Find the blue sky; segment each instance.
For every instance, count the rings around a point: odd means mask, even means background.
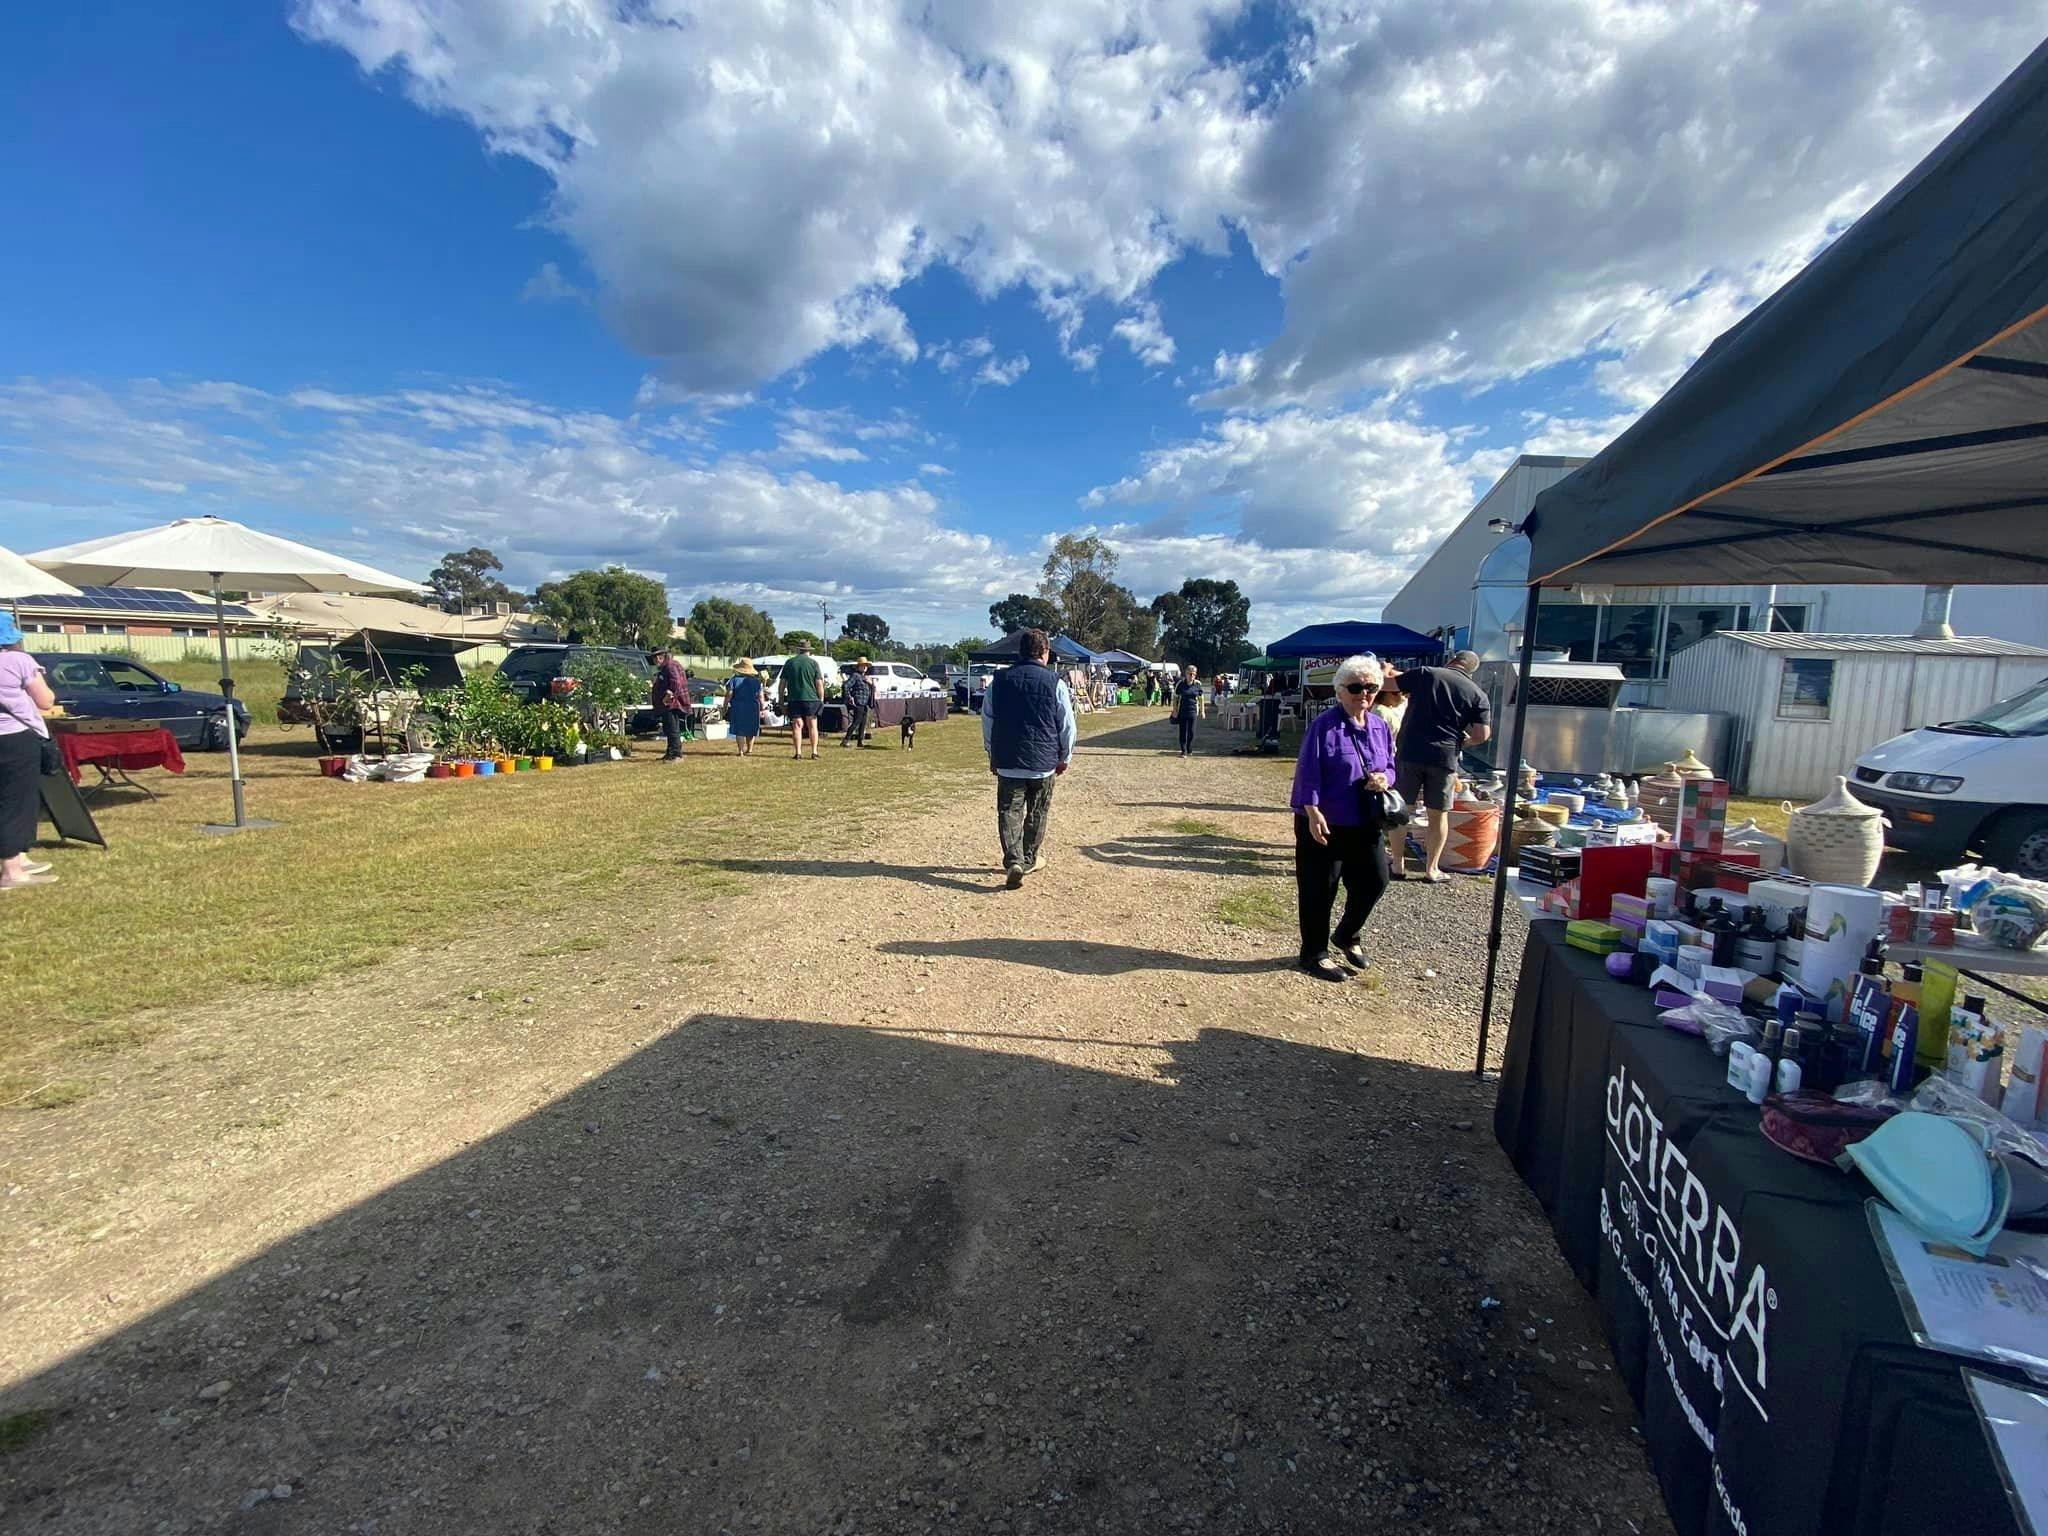
[[[572,7],[517,0],[311,0],[289,5],[12,7],[0,20],[0,141],[29,148],[1,159],[0,541],[28,550],[200,510],[233,515],[416,574],[448,547],[489,544],[523,583],[611,559],[662,577],[679,604],[718,591],[797,622],[822,597],[927,637],[984,631],[989,600],[1030,585],[1046,544],[1070,528],[1103,531],[1144,599],[1192,575],[1231,575],[1254,596],[1257,637],[1318,617],[1370,616],[1517,451],[1591,451],[1634,416],[1713,338],[1895,179],[2034,45],[2027,6],[1987,5],[1972,19],[1913,5],[1665,6],[1594,1],[1346,6],[1053,0],[1025,14],[991,3]]]

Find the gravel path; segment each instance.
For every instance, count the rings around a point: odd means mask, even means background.
[[[57,1532],[1223,1532],[1668,1530],[1590,1309],[1489,1133],[1492,1088],[1470,1075],[1486,888],[1396,886],[1369,930],[1379,969],[1341,988],[1287,970],[1293,937],[1222,922],[1218,900],[1265,884],[1292,902],[1281,764],[1163,754],[1169,727],[1145,716],[1089,741],[1057,795],[1050,864],[1018,894],[1001,891],[985,778],[853,851],[808,849],[732,867],[743,889],[660,922],[661,948],[707,958],[668,977],[626,953],[577,957],[571,1001],[526,1018],[487,940],[270,1003],[261,1030],[195,1014],[135,1063],[121,1110],[0,1128],[8,1191],[0,1330],[6,1413],[49,1412],[29,1447],[0,1458],[0,1524]],[[250,1106],[256,1129],[221,1130],[221,1095]],[[89,1194],[63,1185],[83,1156],[103,1172]]]

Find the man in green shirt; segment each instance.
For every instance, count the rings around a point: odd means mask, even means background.
[[[811,758],[818,759],[819,737],[818,719],[823,699],[821,673],[818,663],[812,656],[810,641],[799,641],[797,653],[784,664],[779,683],[790,721],[795,758],[802,759],[806,730],[809,737]]]

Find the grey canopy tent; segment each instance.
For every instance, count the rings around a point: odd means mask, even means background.
[[[1523,527],[1530,540],[1530,611],[1542,586],[1821,583],[1911,584],[2036,583],[2048,578],[2048,75],[2046,42],[1895,188],[1792,280],[1715,343],[1657,404],[1597,457],[1540,495]],[[1504,910],[1506,859],[1502,858],[1494,896],[1477,1060],[1483,1071]],[[1509,763],[1519,762],[1536,625],[1524,623]],[[1513,820],[1515,774],[1509,773],[1503,829]]]

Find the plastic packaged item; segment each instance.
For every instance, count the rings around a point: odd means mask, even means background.
[[[1678,970],[1696,982],[1704,968],[1714,963],[1713,952],[1710,947],[1698,944],[1681,944],[1678,949]]]
[[[1715,1001],[1702,995],[1677,1008],[1665,1010],[1659,1020],[1671,1027],[1700,1035],[1707,1041],[1710,1051],[1717,1056],[1728,1054],[1732,1041],[1755,1043],[1758,1027],[1737,1008]]]
[[[1977,932],[1999,946],[2014,950],[2030,950],[2048,929],[2048,889],[2030,882],[2015,881],[1998,884],[1971,905],[1969,915]]]
[[[1766,1101],[1760,1127],[1763,1135],[1782,1150],[1808,1161],[1833,1167],[1849,1146],[1866,1138],[1898,1111],[1890,1106],[1860,1106],[1845,1104],[1823,1093],[1805,1090],[1773,1096]]]
[[[1961,1086],[1938,1074],[1926,1079],[1905,1104],[1910,1108],[1981,1126],[1999,1152],[2025,1160],[2039,1167],[2048,1168],[2048,1151],[2037,1138],[2000,1108],[1987,1103]]]
[[[1889,1205],[1923,1234],[1981,1256],[2002,1227],[2011,1199],[2011,1181],[1983,1125],[1910,1110],[1894,1117],[1842,1154],[1842,1167],[1860,1171]]]
[[[1948,1020],[1959,989],[1960,974],[1954,966],[1942,961],[1929,959],[1922,964],[1921,994],[1916,1001],[1922,1022],[1918,1051],[1919,1065],[1929,1070],[1938,1070],[1944,1065],[1948,1043]]]

